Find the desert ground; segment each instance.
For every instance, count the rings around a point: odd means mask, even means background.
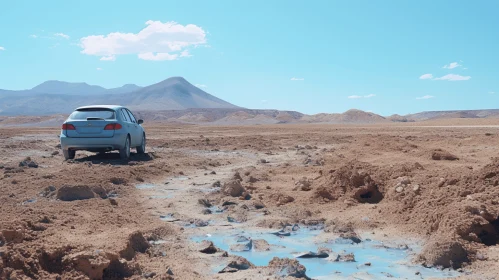
[[[145,126],[148,139],[147,154],[142,156],[132,153],[131,161],[121,162],[117,153],[98,155],[79,151],[75,160],[65,161],[58,145],[59,127],[0,127],[0,279],[303,279],[314,278],[314,260],[327,255],[319,264],[333,263],[335,269],[320,279],[380,279],[381,274],[388,278],[429,279],[443,275],[457,279],[496,279],[499,269],[499,130],[494,119],[480,124],[472,120],[448,121],[441,120],[432,122],[361,125],[296,124],[237,126],[150,124]],[[367,246],[376,240],[383,250],[400,252],[412,272],[398,275],[388,267],[375,272],[377,261],[363,261],[359,253],[336,252],[335,246]],[[308,258],[283,257],[276,245],[269,241],[273,235],[286,242],[299,234],[310,234],[312,240],[301,239],[298,243],[314,243]],[[243,240],[225,250],[215,237],[238,233]],[[271,260],[264,265],[251,262],[257,251],[264,251]],[[353,267],[353,272],[341,272],[342,267]]]

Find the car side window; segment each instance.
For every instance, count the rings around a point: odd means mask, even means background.
[[[134,123],[138,123],[137,122],[133,114],[127,109],[126,110],[128,113],[132,122]]]
[[[128,115],[124,109],[122,109],[119,111],[123,114],[122,115],[125,122],[130,122],[129,116]]]

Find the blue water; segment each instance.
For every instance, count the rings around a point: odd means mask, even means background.
[[[142,184],[137,184],[136,187],[138,189],[148,189],[155,188],[156,186],[156,185],[148,183],[144,183]]]
[[[203,240],[210,240],[218,247],[230,253],[244,257],[257,266],[266,266],[273,257],[285,258],[294,258],[297,254],[310,251],[316,252],[319,247],[328,248],[337,253],[354,253],[356,262],[336,262],[326,259],[298,259],[306,268],[308,277],[328,279],[338,279],[359,274],[369,275],[370,279],[389,279],[390,276],[401,279],[424,279],[428,277],[443,278],[455,277],[459,274],[455,271],[432,269],[410,263],[410,256],[407,250],[392,248],[386,248],[381,242],[371,241],[364,241],[358,244],[351,244],[347,242],[337,242],[333,241],[319,244],[314,243],[314,238],[322,232],[303,229],[287,237],[279,237],[267,232],[257,232],[233,231],[222,233],[215,233],[209,236],[194,236],[193,241],[199,242]],[[258,252],[254,250],[245,252],[230,252],[230,245],[235,244],[239,236],[251,237],[253,239],[265,239],[271,246],[270,251]],[[363,265],[369,262],[371,266]]]

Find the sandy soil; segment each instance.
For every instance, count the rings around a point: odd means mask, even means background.
[[[58,145],[59,130],[55,128],[0,128],[0,279],[277,279],[283,275],[276,273],[285,261],[277,261],[266,267],[250,268],[227,274],[212,274],[213,265],[230,262],[245,263],[240,258],[223,252],[205,254],[199,251],[203,245],[190,241],[192,236],[224,231],[234,228],[280,228],[288,224],[321,225],[329,236],[354,235],[386,241],[397,239],[415,240],[423,245],[422,250],[414,256],[414,261],[429,266],[451,267],[465,272],[461,279],[494,279],[499,273],[499,158],[499,129],[494,127],[428,127],[389,124],[368,126],[308,125],[229,126],[156,125],[146,127],[148,138],[148,155],[133,155],[129,162],[121,162],[115,153],[100,155],[80,152],[74,161],[64,161]],[[204,203],[222,207],[229,204],[222,215],[208,214]],[[229,223],[228,216],[241,223]],[[433,126],[450,124],[434,122]]]

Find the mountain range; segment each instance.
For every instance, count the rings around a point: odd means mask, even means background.
[[[143,120],[182,123],[246,124],[303,123],[330,123],[337,124],[344,123],[357,124],[424,121],[438,119],[473,118],[499,118],[499,109],[481,110],[465,110],[424,112],[402,116],[396,115],[385,117],[372,113],[354,109],[341,113],[308,115],[293,111],[265,110],[248,109],[237,106],[216,97],[193,85],[181,77],[172,77],[153,85],[142,87],[132,84],[127,84],[121,87],[107,89],[103,87],[84,83],[73,83],[51,80],[38,85],[31,89],[14,91],[0,89],[0,117],[0,125],[7,125],[18,122],[25,123],[59,124],[77,107],[90,104],[117,104],[124,105],[135,111]],[[11,116],[17,116],[14,120]]]
[[[128,84],[121,87],[108,89],[98,86],[85,83],[71,83],[59,81],[47,81],[31,89],[15,91],[9,90],[0,90],[0,115],[29,115],[34,116],[69,113],[77,107],[90,104],[118,104],[126,106],[134,110],[180,110],[192,108],[238,108],[238,107],[207,93],[191,84],[182,77],[173,77],[149,86],[143,87],[132,84]]]

